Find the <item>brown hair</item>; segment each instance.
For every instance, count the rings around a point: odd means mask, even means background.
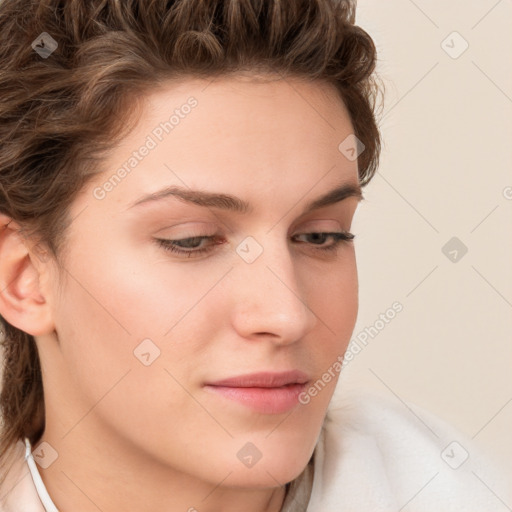
[[[70,223],[68,209],[77,194],[98,169],[101,158],[129,128],[128,119],[136,99],[169,79],[204,78],[244,71],[269,73],[327,82],[334,85],[349,112],[355,135],[366,147],[358,159],[360,184],[367,185],[377,169],[380,147],[375,107],[381,90],[375,77],[376,51],[370,35],[355,25],[355,1],[346,0],[25,0],[0,0],[0,211],[20,224],[24,233],[59,261],[65,232]],[[0,444],[0,461],[16,442],[26,436],[35,445],[45,429],[43,390],[40,363],[34,338],[14,327],[0,317],[4,332],[4,360],[0,408],[3,420]],[[59,44],[52,54],[41,56],[31,45],[45,31]]]

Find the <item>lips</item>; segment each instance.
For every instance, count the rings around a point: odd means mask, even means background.
[[[205,384],[204,390],[224,399],[236,402],[244,407],[263,414],[278,414],[286,412],[298,405],[298,398],[305,388],[309,378],[304,372],[295,370],[278,373],[263,372],[238,376]]]
[[[292,384],[305,384],[309,379],[308,375],[301,371],[297,370],[278,372],[262,372],[237,376],[209,383],[207,385],[212,386],[235,387],[249,387],[272,388],[276,388]]]

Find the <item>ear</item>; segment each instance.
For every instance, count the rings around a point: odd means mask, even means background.
[[[20,225],[6,215],[0,213],[0,315],[11,325],[31,335],[36,336],[51,333],[55,328],[49,304],[41,288],[41,273],[46,267],[42,258],[38,258],[34,249],[30,249],[29,243],[22,234]]]

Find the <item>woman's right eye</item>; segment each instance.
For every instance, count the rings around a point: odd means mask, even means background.
[[[165,250],[174,253],[182,255],[189,255],[186,257],[191,257],[192,254],[202,254],[211,251],[215,245],[220,245],[221,242],[214,243],[205,247],[199,247],[200,243],[205,240],[215,240],[219,238],[216,236],[196,236],[182,239],[155,239],[160,246]]]

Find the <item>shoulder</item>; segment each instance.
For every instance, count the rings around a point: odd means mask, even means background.
[[[0,512],[45,512],[37,493],[30,471],[29,467],[25,459],[25,444],[19,440],[10,455],[8,460],[2,461],[2,470],[5,475],[5,479],[0,488]]]
[[[439,511],[448,512],[475,510],[490,512],[506,512],[512,504],[510,486],[504,470],[489,460],[471,440],[436,416],[411,403],[388,399],[365,393],[351,393],[329,408],[315,452],[315,474],[308,512],[346,509],[355,512],[402,511],[429,512]]]

